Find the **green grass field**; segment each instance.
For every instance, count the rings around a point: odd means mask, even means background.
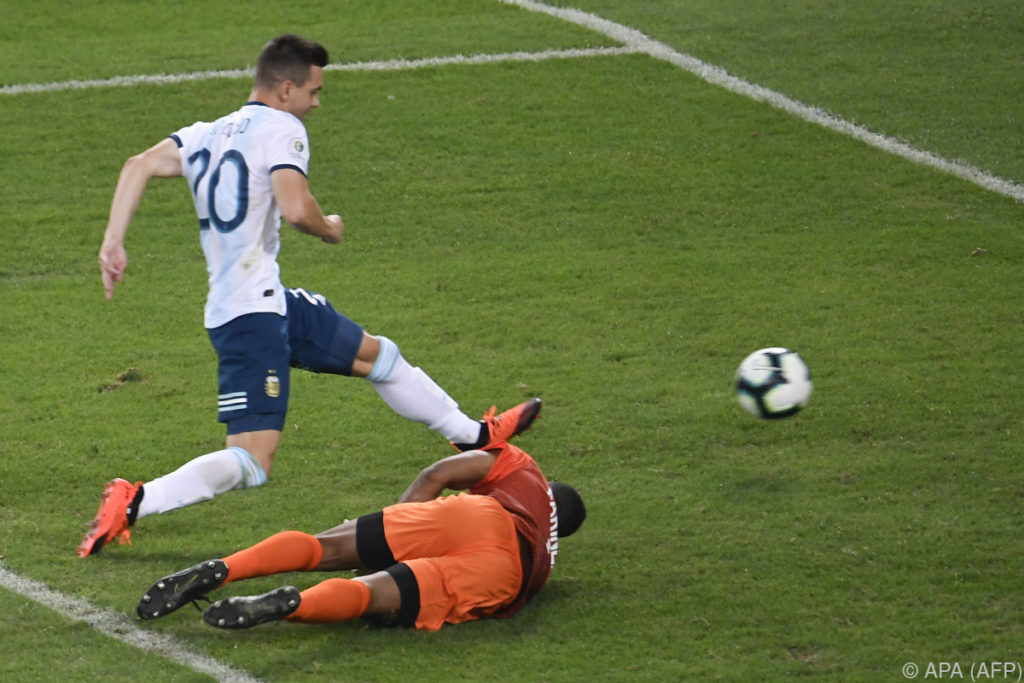
[[[266,681],[391,680],[774,680],[795,675],[823,680],[902,681],[904,664],[971,664],[1023,661],[1021,391],[1023,381],[1022,203],[719,88],[647,54],[327,73],[321,108],[306,119],[313,149],[310,184],[323,209],[344,216],[347,237],[335,248],[284,228],[281,264],[285,284],[322,292],[350,317],[393,339],[472,414],[542,396],[544,417],[519,441],[553,477],[575,484],[588,502],[589,521],[564,545],[546,590],[515,618],[448,627],[434,634],[344,624],[322,627],[276,624],[239,633],[210,630],[192,608],[140,628]],[[132,544],[80,561],[74,552],[108,478],[152,479],[224,443],[216,415],[216,360],[201,324],[206,272],[184,181],[151,184],[128,237],[129,270],[113,301],[104,300],[96,259],[116,178],[124,159],[191,121],[217,117],[245,101],[249,80],[225,78],[159,85],[0,93],[1,223],[0,564],[9,571],[132,620],[139,596],[157,577],[292,527],[316,532],[393,501],[422,466],[451,452],[440,436],[394,415],[365,381],[296,373],[284,439],[267,485],[139,523]],[[628,27],[745,79],[919,149],[1023,183],[1024,9],[1010,0],[780,3],[574,0],[570,6]],[[248,67],[267,38],[288,30],[327,44],[335,63],[616,47],[616,40],[577,24],[497,1],[249,3],[60,3],[42,0],[13,8],[0,30],[0,86]],[[10,588],[0,588],[0,680],[210,680],[206,675],[78,623]],[[735,367],[751,350],[777,344],[797,349],[812,368],[816,390],[806,410],[790,420],[762,423],[740,410],[731,387]],[[306,587],[324,576],[295,574],[227,586],[220,595],[258,592],[286,582]]]

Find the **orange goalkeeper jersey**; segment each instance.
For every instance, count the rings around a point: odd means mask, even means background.
[[[517,447],[505,443],[500,454],[484,479],[470,489],[468,493],[493,497],[511,514],[517,531],[529,547],[526,553],[522,588],[514,601],[494,615],[505,617],[512,616],[545,584],[554,566],[558,550],[557,519],[555,503],[547,481],[532,457]]]

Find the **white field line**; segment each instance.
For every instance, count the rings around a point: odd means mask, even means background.
[[[0,586],[50,608],[72,620],[84,622],[101,633],[139,649],[171,660],[198,672],[209,675],[220,681],[235,683],[259,683],[257,679],[242,671],[231,668],[206,655],[189,650],[169,636],[150,632],[140,629],[122,614],[97,607],[84,600],[68,596],[49,588],[44,584],[21,576],[0,565]]]
[[[325,71],[396,71],[464,64],[490,64],[506,62],[537,62],[552,59],[569,59],[598,56],[627,54],[638,52],[637,48],[624,46],[605,48],[572,49],[465,56],[461,55],[411,60],[400,59],[381,61],[331,64],[325,67]],[[167,84],[218,79],[253,78],[256,69],[250,67],[244,69],[203,71],[178,74],[166,74],[119,76],[105,79],[85,80],[75,80],[56,82],[8,85],[0,87],[0,95],[17,95],[110,87],[125,87],[149,84]]]
[[[498,0],[531,11],[546,14],[582,26],[611,38],[637,51],[673,64],[711,84],[722,87],[729,91],[772,106],[807,121],[849,136],[876,148],[916,163],[942,171],[1024,203],[1024,186],[996,176],[966,163],[951,161],[834,116],[821,109],[804,104],[784,95],[733,76],[720,67],[708,64],[690,55],[682,53],[636,30],[575,9],[554,7],[534,0]]]

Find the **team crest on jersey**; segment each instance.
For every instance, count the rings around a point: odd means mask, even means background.
[[[265,380],[265,391],[267,396],[271,398],[276,398],[280,396],[281,387],[280,386],[280,381],[276,374],[276,371],[270,370]]]
[[[308,149],[305,142],[298,138],[296,138],[291,141],[290,146],[291,153],[295,156],[304,159],[308,157]]]

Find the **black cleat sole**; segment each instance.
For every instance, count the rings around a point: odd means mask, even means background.
[[[217,559],[203,562],[181,571],[163,578],[152,585],[141,598],[137,608],[137,613],[140,618],[146,620],[155,619],[171,613],[188,603],[203,598],[211,591],[223,584],[227,577],[228,571],[227,565],[221,560]]]
[[[244,629],[270,621],[283,619],[295,611],[301,602],[300,592],[294,586],[285,586],[257,596],[237,596],[218,601],[205,610],[203,617],[207,624],[221,629]]]

